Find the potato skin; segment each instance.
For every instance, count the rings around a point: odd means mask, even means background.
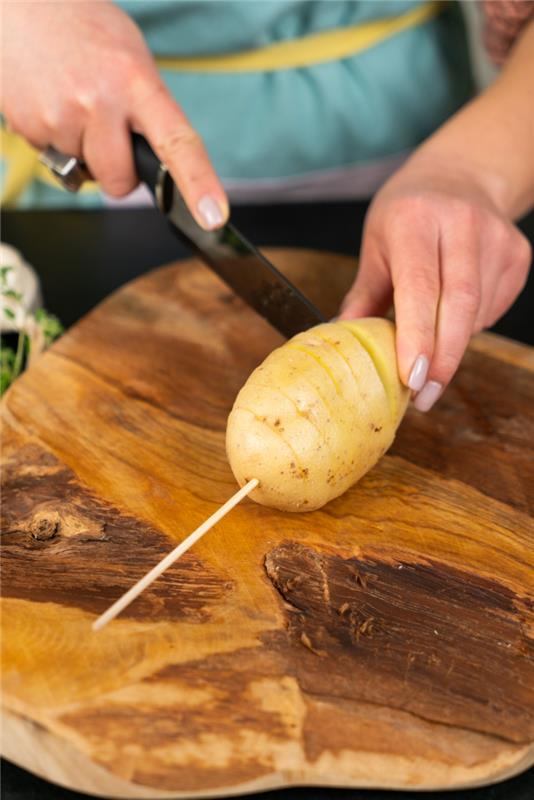
[[[408,403],[409,393],[398,377],[395,349],[395,329],[391,322],[381,319],[366,319],[355,322],[337,322],[320,325],[296,336],[269,355],[251,375],[237,396],[227,424],[226,445],[229,462],[239,484],[243,485],[254,476],[261,484],[249,495],[259,503],[285,511],[313,511],[343,493],[373,466],[390,446]]]

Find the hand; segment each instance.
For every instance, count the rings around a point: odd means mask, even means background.
[[[401,381],[417,393],[414,404],[421,411],[429,410],[454,375],[472,334],[494,324],[511,305],[525,284],[531,257],[531,246],[516,226],[506,219],[474,176],[456,163],[430,161],[414,156],[377,194],[369,210],[365,225],[359,273],[343,304],[340,315],[342,319],[385,314],[394,299],[397,333],[397,354]]]
[[[4,37],[2,55],[3,88],[2,111],[10,127],[39,149],[52,145],[62,152],[83,159],[106,193],[116,198],[128,194],[137,184],[130,140],[130,129],[144,134],[161,160],[166,163],[195,218],[205,228],[219,227],[228,216],[228,203],[223,189],[213,169],[201,140],[165,87],[139,29],[125,13],[109,2],[19,2],[3,3]]]

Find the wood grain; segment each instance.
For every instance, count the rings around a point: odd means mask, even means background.
[[[235,491],[224,451],[225,419],[240,385],[281,338],[197,261],[163,267],[122,288],[72,329],[17,382],[3,401],[2,581],[4,753],[22,765],[72,788],[110,797],[178,797],[220,794],[297,784],[434,788],[473,785],[503,778],[534,762],[534,556],[533,495],[534,371],[530,349],[484,334],[475,339],[452,386],[431,415],[410,410],[391,452],[357,486],[319,511],[304,516],[284,514],[245,501],[100,634],[90,632],[93,619]],[[355,270],[350,258],[300,251],[276,251],[270,256],[331,316]]]

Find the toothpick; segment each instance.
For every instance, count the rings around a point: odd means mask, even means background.
[[[259,484],[259,480],[254,478],[239,490],[223,505],[175,548],[102,614],[93,623],[91,628],[95,631],[99,631],[122,611],[204,535]]]

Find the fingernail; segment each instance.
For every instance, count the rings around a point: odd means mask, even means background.
[[[198,201],[197,208],[200,216],[206,229],[210,230],[218,227],[223,224],[225,218],[222,210],[215,198],[209,195],[205,195]]]
[[[419,355],[415,361],[408,380],[408,387],[412,390],[418,392],[424,388],[429,366],[429,362],[427,357],[423,355]]]
[[[443,390],[443,386],[441,383],[434,381],[428,381],[416,397],[414,401],[414,405],[419,411],[424,412],[429,411],[440,396]]]

